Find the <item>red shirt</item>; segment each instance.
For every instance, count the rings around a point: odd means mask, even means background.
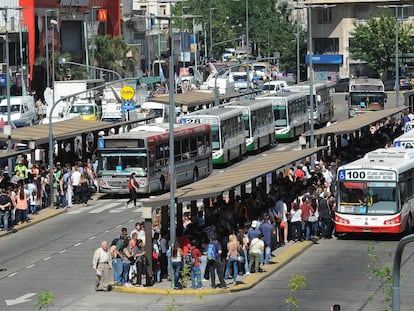
[[[201,253],[199,249],[195,247],[193,248],[192,249],[192,255],[195,260],[194,265],[194,266],[198,266],[200,265],[200,261]]]

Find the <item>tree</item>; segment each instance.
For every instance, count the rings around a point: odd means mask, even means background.
[[[353,59],[359,59],[366,62],[368,67],[374,70],[380,75],[389,72],[393,72],[395,67],[395,27],[396,23],[395,18],[391,15],[382,15],[378,17],[370,16],[366,23],[355,23],[355,28],[351,33],[351,37],[349,51]],[[399,23],[398,35],[399,39],[398,46],[400,53],[410,53],[414,52],[413,41],[410,35],[412,28],[412,23]]]
[[[132,47],[125,43],[121,37],[116,37],[112,38],[108,36],[100,36],[95,36],[95,43],[96,47],[95,54],[95,62],[94,66],[103,68],[108,69],[114,71],[118,73],[122,76],[127,76],[134,75],[133,72],[138,63],[138,51],[136,47]]]

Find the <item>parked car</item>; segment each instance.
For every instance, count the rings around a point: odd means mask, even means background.
[[[411,80],[412,79],[408,78],[401,77],[399,80],[399,89],[402,90],[411,90],[412,88]],[[395,89],[395,77],[389,79],[384,82],[385,91],[394,91]]]
[[[334,89],[335,87],[335,92],[348,92],[349,90],[349,83],[350,79],[348,78],[341,78],[343,79],[338,79],[335,84]]]

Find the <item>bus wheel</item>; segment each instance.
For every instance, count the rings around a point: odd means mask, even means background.
[[[166,182],[165,181],[165,177],[162,175],[160,178],[160,191],[164,191],[165,189]]]
[[[197,182],[199,179],[198,169],[196,167],[193,172],[193,182]]]

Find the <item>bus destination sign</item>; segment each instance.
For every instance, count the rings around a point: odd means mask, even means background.
[[[351,181],[349,180],[358,181],[396,181],[396,173],[393,171],[378,170],[366,169],[341,169],[338,173],[338,180],[343,181]]]

